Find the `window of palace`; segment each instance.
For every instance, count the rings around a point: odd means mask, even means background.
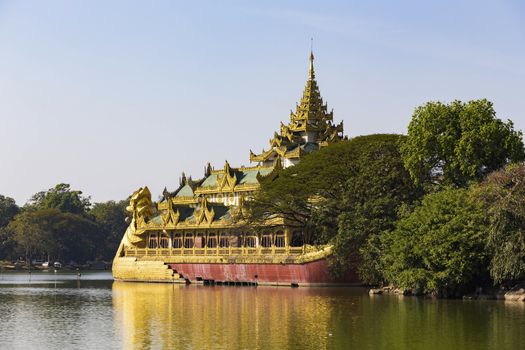
[[[205,238],[203,233],[200,233],[195,236],[195,247],[198,248],[203,248],[205,245]]]
[[[179,249],[182,248],[183,244],[182,243],[182,235],[179,233],[173,235],[173,248]]]
[[[157,235],[155,232],[154,234],[150,234],[149,237],[148,244],[148,248],[153,249],[157,248],[158,245],[157,240]]]
[[[193,235],[191,233],[187,233],[184,240],[184,248],[193,248],[194,244],[194,242]]]
[[[215,234],[208,236],[207,245],[208,248],[216,248],[217,246],[217,238]]]
[[[242,236],[238,235],[233,235],[231,236],[230,237],[230,246],[233,247],[242,247]]]
[[[276,233],[275,240],[275,246],[278,247],[285,247],[285,238],[284,233],[283,231],[279,231]]]
[[[272,246],[272,235],[270,234],[265,234],[262,236],[262,240],[261,243],[262,247],[266,247],[267,248]]]
[[[245,239],[245,246],[251,248],[255,248],[257,244],[256,245],[257,239],[255,236],[246,236]]]
[[[162,233],[160,236],[159,244],[160,248],[165,248],[163,249],[169,248],[169,238],[166,233]]]
[[[219,242],[220,249],[221,248],[228,248],[229,246],[230,237],[228,236],[221,236]]]

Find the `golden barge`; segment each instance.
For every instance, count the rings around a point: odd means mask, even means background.
[[[268,149],[258,154],[250,151],[250,161],[258,164],[252,167],[231,168],[227,160],[221,169],[213,169],[208,162],[203,179],[195,180],[182,175],[178,189],[170,194],[165,188],[162,200],[157,203],[152,202],[148,187],[141,188],[132,195],[128,209],[132,214],[132,219],[125,233],[113,262],[113,274],[116,280],[185,283],[263,284],[300,286],[305,285],[327,285],[337,283],[358,283],[357,275],[350,271],[339,280],[335,280],[329,275],[327,260],[331,253],[331,246],[319,248],[305,244],[300,230],[292,229],[283,221],[269,223],[267,232],[257,233],[247,229],[242,219],[243,202],[249,199],[258,188],[263,179],[274,176],[281,169],[297,164],[303,156],[329,144],[343,139],[343,123],[333,124],[333,111],[329,112],[321,97],[314,73],[313,56],[311,52],[308,79],[300,102],[290,114],[289,124],[281,123],[280,132],[273,135]]]

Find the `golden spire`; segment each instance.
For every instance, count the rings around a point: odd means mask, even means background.
[[[315,78],[313,49],[311,48],[309,59],[309,77],[306,84],[300,104],[296,108],[296,112],[291,117],[291,119],[322,119],[320,114],[324,114],[326,107],[323,103]]]
[[[315,79],[314,67],[313,63],[314,59],[313,51],[311,48],[310,57],[309,75],[309,79],[311,80]]]
[[[295,146],[302,145],[306,142],[312,142],[324,146],[329,143],[337,141],[343,138],[343,124],[333,124],[333,111],[328,112],[327,107],[321,96],[317,82],[315,78],[313,48],[311,47],[309,58],[309,76],[306,82],[300,102],[296,104],[295,112],[290,111],[290,121],[287,125],[281,122],[279,134],[276,132],[270,142],[270,148],[266,152],[264,148],[260,154],[256,154],[250,151],[250,161],[268,164],[267,162],[273,159],[277,161],[279,157],[290,158],[295,158],[300,157],[305,152],[302,148],[294,147]]]

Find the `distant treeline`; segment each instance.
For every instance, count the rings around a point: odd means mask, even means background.
[[[91,204],[89,197],[84,197],[81,191],[71,189],[70,185],[61,183],[50,190],[36,193],[24,206],[19,207],[12,198],[0,195],[0,260],[9,260],[22,259],[29,262],[35,259],[58,261],[65,263],[74,262],[79,264],[95,260],[111,261],[113,258],[127,225],[125,221],[127,214],[125,208],[127,204],[125,200],[117,202],[113,201]]]
[[[498,119],[491,103],[485,99],[466,102],[455,101],[450,104],[431,102],[415,109],[406,136],[381,134],[362,136],[330,145],[305,157],[298,165],[282,170],[276,177],[263,182],[253,201],[248,203],[249,218],[256,227],[270,217],[282,217],[301,235],[304,242],[312,244],[332,244],[335,252],[330,261],[332,274],[339,275],[349,268],[356,269],[364,282],[379,285],[392,285],[441,296],[458,296],[479,286],[507,283],[525,278],[525,156],[522,133],[514,130],[512,122]]]

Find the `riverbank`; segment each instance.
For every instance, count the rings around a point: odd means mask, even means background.
[[[473,292],[462,296],[462,300],[501,300],[510,301],[525,302],[525,281],[515,283],[512,287],[502,288],[479,288]],[[389,295],[412,296],[422,296],[428,298],[437,298],[437,296],[423,293],[419,290],[415,289],[409,289],[397,288],[393,286],[387,286],[379,288],[373,288],[369,290],[369,295]]]
[[[41,265],[29,265],[24,262],[0,261],[0,270],[9,271],[27,271],[34,270],[43,271],[59,269],[59,270],[74,271],[80,270],[83,271],[100,271],[111,270],[112,263],[103,261],[90,262],[85,264],[71,265],[65,265],[59,268],[52,266],[45,267]]]

